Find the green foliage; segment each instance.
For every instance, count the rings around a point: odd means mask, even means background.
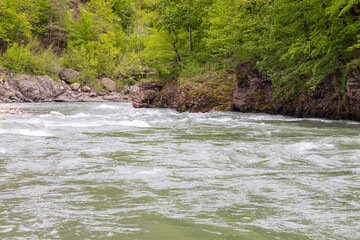
[[[344,76],[347,63],[351,62],[358,53],[357,49],[359,42],[359,31],[360,27],[359,14],[360,7],[358,1],[332,0],[297,1],[275,0],[256,0],[244,1],[218,0],[209,11],[209,22],[212,26],[208,31],[209,37],[207,41],[208,48],[212,49],[208,56],[215,59],[231,56],[240,61],[249,61],[257,64],[261,71],[269,75],[275,85],[295,85],[315,87],[326,75],[333,74]]]
[[[32,27],[31,26],[28,18],[26,12],[21,9],[21,5],[22,1],[18,0],[2,0],[0,7],[0,11],[1,15],[0,20],[0,42],[8,43],[13,41],[20,42],[26,41],[30,39],[31,35],[31,31]]]
[[[268,75],[275,86],[283,86],[286,91],[298,92],[305,88],[314,87],[326,76],[332,74],[344,78],[351,68],[359,68],[360,57],[360,0],[301,0],[297,1],[279,0],[115,0],[0,0],[0,49],[3,54],[0,61],[5,66],[14,71],[47,74],[56,71],[48,70],[61,57],[61,66],[80,70],[85,84],[97,78],[109,77],[121,84],[133,83],[140,80],[148,69],[155,69],[161,78],[172,79],[177,76],[181,78],[195,78],[211,65],[212,71],[234,68],[237,64],[247,62],[257,66],[259,70]],[[54,53],[49,46],[58,53],[59,57],[51,56],[54,61],[47,57]],[[38,39],[41,43],[36,45],[32,39]],[[46,63],[41,61],[40,56],[46,58]]]
[[[62,64],[64,67],[71,68],[75,69],[81,72],[84,77],[88,80],[92,78],[109,77],[116,77],[116,68],[118,63],[121,56],[120,50],[110,45],[108,45],[99,41],[89,41],[91,42],[84,43],[80,45],[70,45],[67,50],[63,57]]]
[[[0,60],[0,64],[7,68],[12,70],[13,72],[26,73],[38,75],[47,75],[55,77],[60,69],[57,63],[58,61],[57,57],[53,52],[51,48],[46,49],[42,48],[39,42],[33,39],[28,44],[24,45],[20,45],[16,43],[11,44]]]
[[[142,53],[142,57],[146,64],[156,69],[160,76],[167,77],[169,78],[175,75],[180,69],[179,63],[178,61],[176,52],[173,50],[173,46],[168,36],[168,33],[164,31],[155,31],[151,35],[146,43],[146,47]]]

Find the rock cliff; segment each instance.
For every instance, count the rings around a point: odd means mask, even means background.
[[[266,76],[256,71],[245,65],[239,65],[237,69],[237,84],[234,91],[233,110],[245,112],[263,112],[273,114],[279,114],[297,117],[306,118],[314,117],[316,118],[339,119],[347,119],[360,121],[360,75],[357,71],[353,71],[352,76],[347,82],[347,88],[345,91],[341,89],[341,83],[335,76],[331,75],[324,78],[322,82],[318,84],[314,90],[306,89],[298,93],[274,95],[277,89],[271,86],[271,82],[267,80]]]
[[[202,91],[194,91],[194,89],[199,88],[199,84],[195,83],[191,86],[181,86],[175,81],[163,85],[151,83],[142,83],[134,85],[130,90],[134,107],[152,107],[173,108],[180,111],[201,112],[224,110],[229,110],[245,112],[259,112],[271,114],[278,114],[304,118],[316,117],[316,118],[339,119],[344,119],[360,121],[360,75],[359,71],[353,71],[350,78],[347,82],[346,89],[342,89],[339,79],[332,75],[325,78],[314,90],[308,89],[303,90],[297,93],[276,94],[276,91],[282,91],[274,87],[264,74],[247,64],[237,65],[235,76],[235,86],[228,82],[224,82],[216,87],[226,86],[226,90],[210,88],[204,83],[201,84]],[[230,98],[231,103],[231,108],[225,107],[229,101]]]

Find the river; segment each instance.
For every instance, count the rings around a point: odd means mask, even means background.
[[[7,120],[0,120],[0,239],[135,239],[144,240],[275,239],[360,239],[360,123],[348,121],[334,121],[315,119],[297,119],[288,117],[259,114],[229,113],[181,113],[168,109],[135,109],[128,103],[23,103],[12,105],[24,108],[30,115],[1,115]],[[50,111],[62,112],[65,116],[51,116]]]

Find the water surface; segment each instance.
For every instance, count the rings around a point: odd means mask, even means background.
[[[135,109],[128,103],[29,103],[16,105],[24,108],[31,114],[22,116],[2,115],[7,120],[0,120],[0,239],[138,239],[143,240],[226,239],[360,239],[360,124],[355,122],[312,119],[300,119],[259,114],[227,113],[180,113],[167,109]],[[50,111],[62,112],[65,116],[51,116]]]

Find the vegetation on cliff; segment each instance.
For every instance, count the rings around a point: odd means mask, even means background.
[[[255,66],[271,80],[274,86],[281,86],[291,92],[300,91],[305,88],[315,88],[325,76],[336,75],[338,79],[344,79],[351,68],[358,68],[360,64],[360,2],[356,0],[317,0],[311,1],[261,0],[94,0],[0,0],[0,47],[1,51],[0,66],[18,72],[55,76],[60,67],[72,68],[80,71],[84,82],[97,78],[108,77],[115,79],[119,84],[128,84],[156,74],[163,79],[172,79],[176,76],[180,79],[193,78],[207,71],[233,71],[238,64],[246,62]]]

